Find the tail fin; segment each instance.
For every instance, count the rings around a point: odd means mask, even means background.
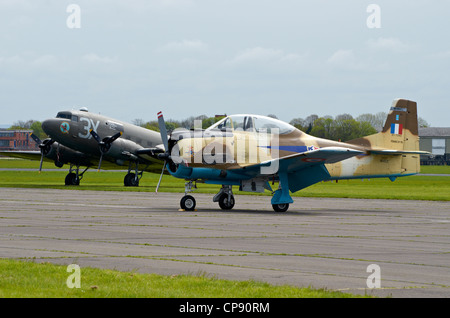
[[[414,151],[419,151],[418,121],[417,116],[417,104],[416,102],[404,99],[398,99],[394,100],[389,112],[386,122],[381,133],[386,137],[378,141],[382,143],[373,146],[397,150]]]
[[[397,99],[393,101],[384,126],[381,132],[376,134],[346,142],[352,144],[362,146],[370,153],[381,156],[401,156],[401,164],[399,161],[399,174],[412,174],[420,172],[420,155],[418,130],[417,109],[417,103],[406,99]]]
[[[418,121],[417,118],[417,104],[416,102],[403,99],[397,99],[393,101],[384,126],[381,132],[376,134],[349,141],[346,143],[362,146],[368,150],[381,150],[414,151],[419,151]]]

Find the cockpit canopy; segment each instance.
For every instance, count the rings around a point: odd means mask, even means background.
[[[263,116],[255,115],[251,115],[240,114],[236,115],[231,115],[219,121],[213,125],[206,129],[208,130],[235,131],[245,131],[261,133],[282,134],[286,134],[291,132],[296,128],[289,124],[274,118]]]
[[[78,121],[78,116],[72,114],[72,112],[68,111],[62,111],[57,113],[56,118],[60,118],[70,120],[76,122]]]

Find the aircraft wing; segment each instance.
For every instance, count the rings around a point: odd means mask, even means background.
[[[244,175],[248,178],[277,175],[281,178],[281,174],[286,176],[290,192],[295,192],[321,181],[329,179],[330,175],[324,164],[335,163],[358,155],[365,154],[365,152],[343,147],[327,147],[301,153],[293,154],[285,157],[264,162],[254,165],[241,168],[232,172],[239,174]]]
[[[263,162],[258,164],[245,167],[240,169],[245,170],[244,174],[256,176],[262,174],[273,174],[278,172],[279,169],[291,173],[316,165],[328,163],[334,163],[362,154],[365,152],[343,147],[327,147],[305,152],[293,154],[288,156]],[[274,168],[272,172],[270,168]]]
[[[95,157],[87,155],[83,153],[73,151],[69,153],[63,151],[61,154],[61,158],[65,164],[72,164],[84,166],[94,167],[98,166],[99,159]],[[41,151],[0,151],[0,156],[23,159],[28,160],[40,161],[41,157]],[[127,164],[122,166],[110,161],[105,160],[102,166],[102,170],[126,170],[129,166]],[[144,170],[151,172],[160,172],[162,165],[161,161],[156,159],[151,158],[147,158],[147,160],[150,160],[155,163],[159,163],[157,165],[153,164],[148,166]],[[55,161],[54,157],[49,158],[45,156],[43,158],[44,161],[54,163]]]
[[[39,151],[0,151],[0,156],[10,157],[15,158],[26,159],[31,160],[35,160],[39,161],[41,157],[41,152]],[[45,162],[46,161],[53,161],[49,159],[44,157]]]

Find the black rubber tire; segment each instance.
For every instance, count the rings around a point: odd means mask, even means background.
[[[76,186],[80,184],[80,180],[76,177],[76,174],[72,172],[72,173],[67,174],[65,178],[65,185],[72,186]]]
[[[289,206],[289,204],[287,203],[285,204],[272,204],[272,206],[274,210],[274,211],[279,212],[286,212],[288,210]]]
[[[129,186],[138,187],[139,185],[139,179],[137,180],[135,180],[135,174],[133,173],[128,173],[124,178],[124,186]]]
[[[221,209],[226,210],[230,210],[234,207],[235,203],[235,200],[233,195],[232,194],[230,200],[228,200],[228,194],[224,193],[220,196],[219,201],[219,205]]]
[[[195,198],[190,195],[186,195],[181,199],[180,204],[181,209],[185,210],[186,211],[192,211],[194,210],[196,205],[196,201]]]

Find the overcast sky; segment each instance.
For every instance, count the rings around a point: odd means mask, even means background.
[[[18,120],[53,118],[59,110],[86,107],[91,111],[130,122],[134,119],[155,120],[157,111],[163,110],[166,119],[183,119],[190,116],[240,113],[273,114],[285,121],[314,114],[335,116],[344,113],[353,114],[387,112],[394,98],[405,98],[417,101],[419,114],[432,126],[450,126],[450,0],[387,1],[337,0],[104,0],[0,0],[0,125],[9,125]],[[66,10],[70,4],[77,4],[81,10],[79,20]],[[381,10],[378,19],[366,10],[370,4],[377,4]],[[380,22],[381,28],[368,28],[367,18],[372,22]],[[69,28],[79,21],[80,28]]]

